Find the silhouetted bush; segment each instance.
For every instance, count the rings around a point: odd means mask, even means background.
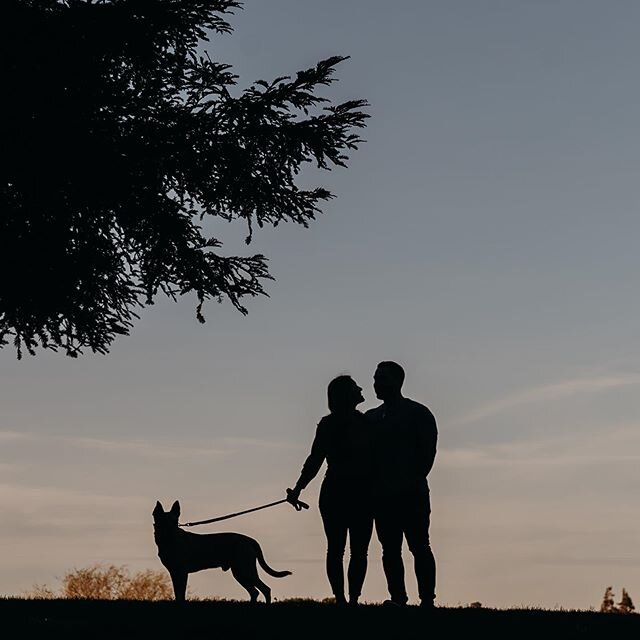
[[[105,567],[96,565],[91,567],[77,569],[67,572],[62,579],[62,587],[59,594],[45,585],[36,585],[27,595],[33,598],[45,599],[58,598],[83,599],[118,600],[148,600],[152,601],[173,599],[173,589],[165,571],[144,570],[131,574],[125,566],[118,566],[112,565]]]
[[[625,588],[623,588],[620,602],[616,604],[614,598],[614,593],[611,586],[606,588],[600,608],[600,612],[611,613],[617,613],[630,614],[634,612],[635,607],[631,598]]]
[[[611,612],[615,611],[615,605],[614,594],[611,586],[608,586],[605,590],[602,602],[600,608],[600,612]]]

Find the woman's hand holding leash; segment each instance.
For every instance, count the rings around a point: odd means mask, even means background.
[[[308,504],[304,502],[299,500],[300,491],[299,490],[287,488],[286,492],[287,496],[286,500],[298,511],[309,508]]]

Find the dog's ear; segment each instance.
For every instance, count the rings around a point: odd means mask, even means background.
[[[152,513],[153,516],[157,516],[164,513],[164,509],[159,501],[157,501],[154,509]]]
[[[172,515],[179,516],[180,514],[181,509],[180,508],[180,504],[178,500],[176,500],[173,504],[170,512],[171,512]]]

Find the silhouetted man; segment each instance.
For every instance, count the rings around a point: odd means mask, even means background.
[[[382,560],[390,597],[389,604],[405,605],[407,601],[402,554],[403,542],[405,538],[413,556],[419,596],[423,607],[430,608],[434,607],[436,569],[434,557],[430,546],[429,533],[431,507],[427,477],[433,465],[436,453],[437,431],[435,418],[426,406],[404,397],[401,391],[405,376],[403,368],[395,362],[386,361],[379,363],[374,376],[374,387],[376,395],[384,404],[365,413],[374,434],[375,490],[374,516],[377,535],[382,547]]]

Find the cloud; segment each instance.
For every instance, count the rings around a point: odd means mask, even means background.
[[[11,431],[0,431],[0,441],[5,447],[13,445],[32,446],[43,445],[49,447],[56,445],[106,453],[121,454],[152,458],[170,458],[220,456],[228,456],[243,448],[300,449],[300,445],[256,438],[245,438],[223,437],[209,440],[205,443],[196,441],[182,442],[118,439],[95,438],[78,436],[57,436]]]
[[[569,429],[570,433],[546,438],[541,440],[500,443],[443,449],[438,455],[438,466],[453,468],[469,468],[507,466],[516,466],[520,468],[527,466],[567,466],[635,464],[640,463],[640,425],[635,423],[616,425],[609,425],[597,432],[577,436],[579,429]]]
[[[0,532],[0,540],[15,539],[28,535],[33,537],[69,535],[73,532],[79,534],[87,530],[107,530],[115,524],[121,526],[135,521],[139,512],[148,511],[149,500],[137,495],[107,495],[88,490],[54,487],[34,484],[29,486],[14,484],[0,483],[0,499],[5,517],[4,526]]]
[[[59,438],[67,445],[79,448],[96,450],[109,453],[120,453],[151,457],[170,458],[200,456],[214,456],[227,455],[231,453],[229,449],[204,446],[185,445],[181,443],[164,443],[160,444],[147,441],[133,440],[113,440],[77,437]]]
[[[273,441],[259,438],[241,437],[222,437],[219,441],[232,446],[238,446],[242,447],[247,446],[263,448],[267,448],[285,450],[306,450],[307,447],[296,443],[290,443],[279,441]]]
[[[528,404],[533,404],[568,397],[579,394],[589,394],[598,393],[623,386],[640,385],[640,374],[627,374],[585,378],[576,378],[522,390],[498,400],[482,405],[462,416],[450,421],[451,425],[459,426],[471,424],[500,413]]]
[[[0,443],[6,444],[6,443],[26,441],[29,440],[34,440],[38,437],[29,433],[25,433],[14,431],[0,431]]]

